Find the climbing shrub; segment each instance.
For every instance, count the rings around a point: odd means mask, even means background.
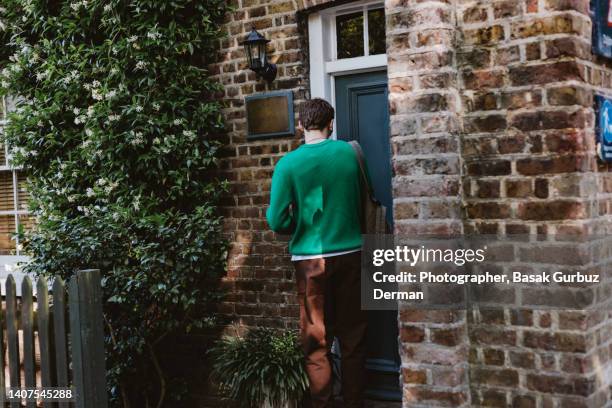
[[[226,6],[225,0],[106,0],[59,1],[55,0],[1,0],[0,9],[0,93],[15,102],[3,138],[10,147],[13,163],[24,168],[31,198],[29,208],[36,220],[34,229],[25,232],[24,249],[31,258],[24,270],[37,275],[59,274],[67,279],[80,268],[99,268],[103,271],[104,309],[107,352],[108,386],[113,406],[134,407],[167,407],[183,397],[184,383],[169,378],[160,362],[160,345],[170,337],[215,323],[210,307],[219,299],[213,283],[223,270],[226,246],[220,235],[221,220],[215,205],[226,184],[212,176],[219,144],[214,141],[223,128],[220,106],[214,99],[220,86],[209,78],[208,65],[212,64]]]

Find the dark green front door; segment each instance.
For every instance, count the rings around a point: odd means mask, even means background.
[[[392,207],[390,147],[387,78],[386,71],[373,72],[335,77],[336,127],[337,138],[344,140],[357,140],[363,148],[376,197],[388,208],[388,222],[393,223]],[[397,311],[370,311],[368,333],[368,386],[367,393],[370,398],[393,400],[401,400],[401,391],[399,385],[399,369],[400,363],[397,340],[398,334]]]

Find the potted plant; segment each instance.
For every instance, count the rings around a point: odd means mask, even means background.
[[[304,367],[303,354],[299,346],[297,333],[292,330],[276,330],[268,328],[253,328],[243,336],[226,336],[217,342],[210,352],[212,363],[211,373],[214,380],[219,384],[221,392],[238,403],[241,408],[291,408],[296,407],[301,400],[308,385],[308,378]]]

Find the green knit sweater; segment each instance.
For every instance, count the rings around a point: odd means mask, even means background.
[[[270,205],[267,211],[267,220],[272,230],[281,233],[291,233],[292,237],[288,247],[291,255],[315,255],[360,248],[362,244],[360,223],[361,203],[360,196],[361,192],[360,171],[353,149],[347,142],[329,139],[322,142],[311,144],[305,144],[285,156],[276,165],[272,179]]]

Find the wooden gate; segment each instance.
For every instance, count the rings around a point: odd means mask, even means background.
[[[21,286],[21,297],[17,297],[16,282],[11,274],[6,281],[5,303],[2,308],[2,320],[0,324],[0,336],[3,340],[0,357],[0,401],[6,401],[7,394],[16,389],[71,388],[74,396],[71,402],[52,402],[44,399],[42,407],[75,408],[107,408],[105,373],[102,298],[99,270],[83,270],[76,273],[66,286],[61,278],[55,277],[50,295],[48,281],[42,277],[37,281],[35,302],[30,277],[24,277]],[[23,407],[21,402],[11,400],[2,404],[11,408]],[[26,408],[33,408],[37,406],[35,401],[25,401]]]

